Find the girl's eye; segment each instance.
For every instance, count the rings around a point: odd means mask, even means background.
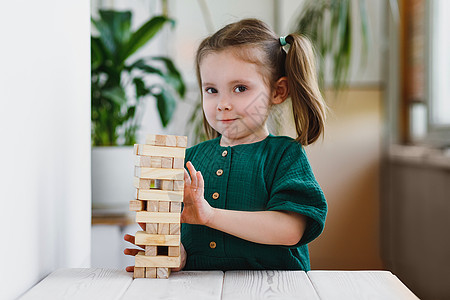
[[[217,93],[217,90],[214,88],[206,88],[205,91],[210,94]]]
[[[237,86],[234,90],[234,92],[239,93],[243,92],[247,90],[247,87],[243,86]]]

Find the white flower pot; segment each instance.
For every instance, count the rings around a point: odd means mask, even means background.
[[[135,189],[133,186],[134,168],[134,159],[133,146],[115,147],[92,147],[92,165],[91,169],[92,181],[92,196],[93,208],[98,209],[115,209],[128,211],[128,204],[131,199],[134,199]]]

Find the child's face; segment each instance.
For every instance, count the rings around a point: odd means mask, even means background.
[[[203,107],[208,123],[217,131],[222,135],[222,142],[226,141],[226,145],[232,145],[259,141],[265,138],[268,134],[266,123],[269,110],[271,95],[270,89],[264,81],[262,76],[258,71],[258,65],[247,62],[237,57],[230,50],[225,50],[218,52],[213,52],[205,56],[200,65],[200,71],[202,83]]]

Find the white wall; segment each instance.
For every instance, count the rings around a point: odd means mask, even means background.
[[[18,297],[49,273],[60,267],[80,267],[89,265],[90,237],[90,50],[90,28],[89,1],[30,0],[26,1],[3,1],[0,5],[1,14],[0,25],[2,67],[0,71],[0,129],[1,133],[0,164],[0,226],[1,230],[0,267],[0,299],[12,299]]]

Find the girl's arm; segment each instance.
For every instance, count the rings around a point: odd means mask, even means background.
[[[227,233],[252,242],[266,244],[291,246],[296,244],[300,241],[306,226],[306,217],[294,212],[270,211],[247,212],[245,211],[235,211],[213,208],[214,212],[210,221],[204,225]]]
[[[181,218],[181,221],[185,223],[205,225],[249,241],[265,244],[290,246],[297,244],[300,240],[306,227],[307,217],[294,212],[274,211],[259,211],[255,212],[241,211],[236,211],[213,208],[209,204],[204,198],[204,181],[201,172],[195,170],[191,162],[187,162],[187,166],[191,176],[185,171],[184,207]]]

